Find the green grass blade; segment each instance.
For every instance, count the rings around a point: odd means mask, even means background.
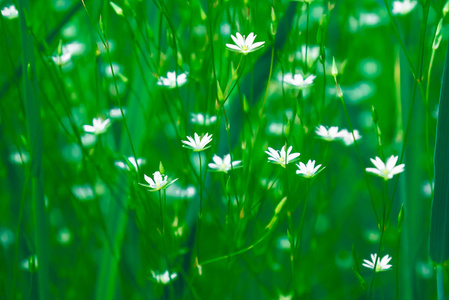
[[[447,53],[442,81],[436,137],[435,156],[435,188],[432,209],[430,240],[430,255],[432,260],[437,263],[441,263],[449,258],[449,168],[449,158],[448,154],[449,148],[449,62],[449,48]]]

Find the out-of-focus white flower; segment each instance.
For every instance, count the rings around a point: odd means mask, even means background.
[[[170,274],[167,269],[164,273],[158,274],[153,271],[151,271],[152,276],[156,281],[157,282],[165,285],[176,278],[177,278],[177,273],[172,273]]]
[[[72,192],[77,199],[82,201],[93,200],[95,197],[93,188],[89,184],[86,184],[82,185],[76,185],[71,188]]]
[[[89,125],[84,125],[83,128],[85,132],[91,133],[97,135],[104,133],[110,125],[110,119],[106,119],[104,120],[100,118],[94,118],[93,121],[93,126]]]
[[[14,236],[13,232],[9,229],[8,228],[0,227],[0,243],[3,245],[4,249],[8,248],[9,246],[10,245],[14,243]]]
[[[201,137],[196,133],[194,133],[194,138],[187,136],[188,141],[182,141],[182,143],[184,143],[183,147],[188,148],[194,151],[195,152],[199,152],[207,149],[211,147],[212,146],[205,146],[212,141],[212,134],[210,135],[206,132],[205,136]]]
[[[167,175],[163,175],[158,171],[153,174],[154,180],[150,177],[144,174],[145,181],[147,181],[148,185],[139,183],[139,185],[149,188],[149,191],[154,192],[154,191],[158,191],[166,188],[173,183],[179,179],[175,179],[169,182],[168,180],[168,176]]]
[[[61,66],[69,62],[71,58],[72,54],[71,52],[67,52],[60,55],[53,56],[51,57],[55,64],[59,66]]]
[[[207,114],[204,115],[200,113],[196,114],[192,114],[191,122],[198,125],[207,126],[215,123],[217,119],[217,117],[215,116],[210,116]]]
[[[304,77],[300,74],[295,74],[294,76],[290,73],[284,74],[283,81],[286,83],[297,88],[302,89],[303,89],[313,84],[313,82],[316,77],[315,75],[310,75],[306,78],[302,78]]]
[[[64,244],[69,244],[71,240],[71,234],[70,230],[66,227],[62,227],[58,232],[57,239],[59,243]]]
[[[10,157],[10,161],[13,163],[19,164],[26,163],[29,161],[29,153],[23,150],[21,152],[15,151],[17,152],[11,153]]]
[[[365,259],[363,264],[361,264],[365,267],[372,269],[374,269],[376,260],[377,260],[377,263],[376,267],[375,272],[380,272],[388,270],[393,266],[387,263],[392,259],[389,255],[386,255],[379,261],[378,257],[377,259],[377,254],[375,253],[376,254],[371,254],[371,261]]]
[[[235,44],[226,44],[226,48],[227,47],[232,51],[241,53],[245,55],[246,55],[251,52],[253,52],[263,47],[265,42],[258,42],[254,43],[254,41],[257,35],[255,35],[251,32],[246,39],[241,34],[237,32],[236,37],[232,35],[231,36]]]
[[[128,162],[119,161],[115,161],[114,164],[121,169],[126,170],[130,170],[130,169],[129,165],[130,163],[134,168],[134,170],[137,170],[137,167],[140,166],[146,162],[145,159],[142,158],[138,158],[136,162],[136,159],[133,157],[131,156],[127,158]],[[129,164],[128,163],[129,161]]]
[[[216,155],[213,156],[213,159],[214,163],[209,163],[208,166],[212,169],[211,171],[221,172],[225,172],[226,173],[230,170],[238,167],[242,167],[238,165],[241,164],[241,161],[233,161],[231,167],[231,158],[230,154],[226,154],[223,159]]]
[[[412,11],[415,7],[417,5],[417,1],[403,0],[405,1],[394,1],[393,4],[393,8],[392,13],[394,14],[405,15]]]
[[[161,76],[158,80],[157,85],[165,87],[172,89],[174,88],[183,86],[187,81],[187,73],[182,73],[176,76],[176,72],[168,72],[167,74],[167,78]]]
[[[269,162],[271,162],[275,164],[278,164],[285,168],[287,164],[291,163],[295,161],[296,161],[300,154],[301,153],[291,153],[292,149],[291,145],[288,149],[286,153],[285,148],[285,146],[283,146],[280,151],[274,150],[273,148],[269,147],[268,146],[268,151],[264,151],[269,155]]]
[[[366,171],[374,174],[383,178],[386,180],[392,179],[394,175],[401,173],[404,171],[405,164],[401,164],[397,166],[395,166],[399,156],[395,156],[393,155],[388,159],[386,164],[378,157],[375,158],[377,159],[370,159],[376,168],[366,168]]]
[[[14,5],[10,5],[9,7],[4,7],[1,11],[2,16],[8,19],[13,19],[17,18],[19,14],[17,9],[16,9]]]
[[[109,110],[109,117],[112,119],[121,119],[122,117],[121,111],[119,107],[115,108],[113,108]],[[126,110],[124,107],[123,110],[124,115],[126,115]]]
[[[333,126],[329,128],[326,127],[322,125],[318,126],[320,127],[317,127],[315,132],[318,136],[320,138],[327,141],[331,141],[342,138],[341,137],[341,132],[339,132],[339,130],[337,126]]]
[[[347,146],[354,144],[354,137],[357,141],[363,137],[360,135],[358,130],[354,130],[354,136],[352,134],[352,132],[351,132],[346,129],[342,129],[339,133],[341,136],[342,142]]]
[[[309,160],[307,163],[307,165],[301,162],[300,161],[297,165],[299,169],[300,170],[296,170],[296,174],[300,175],[306,178],[311,178],[315,176],[319,173],[325,168],[323,167],[320,171],[321,164],[320,164],[315,167],[315,161]]]
[[[85,44],[75,41],[73,42],[62,46],[62,52],[65,53],[69,53],[74,56],[83,54],[85,50],[86,47]]]
[[[81,136],[81,142],[84,147],[89,147],[93,146],[96,142],[97,138],[96,135],[91,135],[93,134],[86,133]]]

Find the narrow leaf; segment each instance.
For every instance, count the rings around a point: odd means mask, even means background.
[[[449,258],[449,177],[449,86],[449,49],[448,47],[443,75],[440,96],[439,111],[437,124],[436,139],[434,162],[435,166],[435,184],[434,197],[432,207],[431,226],[429,250],[431,258],[435,263],[441,263]]]

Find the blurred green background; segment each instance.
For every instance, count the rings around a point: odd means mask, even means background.
[[[1,1],[1,9],[15,4],[19,17],[1,13],[0,127],[1,131],[0,192],[0,299],[437,299],[434,266],[428,255],[433,173],[433,159],[438,101],[449,32],[442,1],[421,1],[407,14],[391,14],[393,1],[236,1],[120,0],[114,1]],[[285,168],[268,163],[267,147],[278,150],[287,143],[300,153],[300,161],[314,160],[326,167],[319,175],[309,180],[296,175],[294,163]],[[372,167],[369,158],[385,158],[398,154],[406,172],[387,181],[365,174],[365,167]],[[315,128],[321,125],[351,129],[347,117],[362,136],[357,146],[317,139]],[[257,34],[256,41],[265,41],[264,48],[244,56],[226,49],[236,32]],[[161,168],[161,162],[169,179],[180,178],[162,193],[150,192],[137,184]],[[208,172],[214,153],[222,157],[229,153],[244,166],[227,174]],[[362,261],[380,250],[380,256],[391,255],[392,269],[375,275],[372,288],[373,270],[362,267]],[[182,147],[181,141],[195,134],[213,133],[212,147],[198,154]],[[283,73],[316,74],[315,84],[301,91],[281,83]],[[167,72],[187,73],[187,84],[172,88],[157,85],[158,78],[167,76]],[[91,135],[82,130],[96,117],[109,118],[112,124],[103,135]],[[331,71],[333,57],[339,72],[337,77],[349,115],[343,109]],[[130,165],[122,169],[115,164],[132,156],[146,160],[137,170]],[[218,117],[212,124],[200,124],[191,117],[199,113]],[[291,225],[300,241],[291,262]],[[165,283],[158,275],[167,271],[177,276]],[[203,218],[197,220],[202,185]],[[285,196],[288,201],[277,215],[274,210]],[[404,210],[403,226],[398,227],[398,215],[403,204]],[[391,210],[382,223],[385,203],[391,204]],[[447,291],[448,269],[444,264],[444,281]],[[272,230],[265,228],[274,218],[276,223]],[[220,101],[220,92],[227,98],[225,106]],[[380,249],[381,223],[385,229]],[[438,47],[431,47],[441,37]],[[442,20],[440,32],[436,25]]]

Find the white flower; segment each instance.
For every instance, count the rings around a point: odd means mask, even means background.
[[[169,274],[168,270],[161,274],[157,274],[153,271],[151,271],[152,275],[152,276],[157,282],[165,285],[169,283],[170,281],[175,279],[177,277],[177,273],[173,273]]]
[[[291,145],[288,149],[286,153],[285,148],[285,146],[283,146],[280,151],[274,150],[273,148],[269,147],[268,146],[268,151],[264,151],[271,157],[267,158],[273,163],[278,164],[285,168],[287,164],[296,161],[300,154],[301,153],[294,153],[290,154],[292,150],[292,146]]]
[[[300,74],[295,74],[294,76],[290,73],[284,74],[283,81],[286,83],[300,89],[303,89],[313,84],[313,80],[317,77],[314,75],[310,75],[306,78],[305,78]]]
[[[393,4],[393,8],[392,13],[395,14],[405,15],[407,14],[414,9],[417,3],[417,1],[403,0],[405,1],[394,1]]]
[[[133,166],[135,170],[137,170],[137,166],[139,166],[145,163],[146,162],[145,159],[141,158],[138,158],[136,162],[136,159],[133,157],[128,157],[127,159],[129,163]],[[119,161],[115,161],[114,164],[121,169],[128,170],[130,170],[129,164],[126,162]]]
[[[385,255],[379,262],[379,259],[377,258],[377,254],[371,254],[371,261],[365,259],[363,264],[361,264],[365,267],[372,269],[374,269],[374,266],[377,259],[377,262],[377,263],[375,272],[379,272],[388,270],[393,266],[387,263],[392,259],[389,255]]]
[[[210,116],[207,114],[204,115],[200,113],[196,114],[192,114],[191,122],[198,125],[207,126],[215,123],[217,119],[217,117],[215,116]]]
[[[347,146],[354,144],[354,137],[357,141],[363,137],[360,135],[358,130],[354,130],[354,136],[353,138],[352,132],[349,131],[345,129],[342,129],[339,133],[341,136],[342,142]]]
[[[251,32],[246,39],[241,34],[237,32],[236,37],[232,35],[231,36],[231,37],[236,45],[232,44],[226,44],[226,45],[231,51],[243,53],[245,55],[246,55],[251,52],[253,52],[263,47],[265,42],[258,42],[254,43],[254,41],[257,35],[255,35]]]
[[[173,183],[179,179],[175,179],[170,182],[168,181],[168,177],[167,175],[163,175],[158,171],[154,173],[153,174],[154,180],[150,177],[144,174],[145,181],[149,184],[148,185],[139,183],[139,185],[149,188],[149,191],[154,192],[154,191],[158,191],[166,188]]]
[[[94,118],[93,121],[93,126],[89,125],[84,125],[83,128],[85,132],[91,133],[97,135],[104,133],[110,125],[110,119],[103,120],[100,118]]]
[[[333,126],[328,129],[328,128],[322,125],[321,124],[318,128],[317,126],[315,133],[322,139],[327,141],[331,141],[342,138],[341,137],[341,132],[338,131],[338,127],[337,126]]]
[[[53,56],[51,57],[55,64],[59,66],[61,66],[69,62],[71,58],[72,54],[71,52],[66,52],[68,53],[64,53],[59,56],[60,55]]]
[[[108,114],[111,119],[122,119],[122,114],[120,108],[121,107],[118,107],[110,109]],[[124,116],[125,114],[126,116],[126,109],[124,108],[122,108]]]
[[[300,170],[296,170],[296,174],[300,175],[306,178],[311,178],[315,176],[325,168],[323,167],[320,171],[321,164],[315,167],[315,161],[309,160],[305,166],[305,164],[301,162],[298,164],[297,165],[299,169]]]
[[[395,175],[403,172],[404,170],[405,165],[401,164],[397,166],[395,166],[399,156],[395,156],[393,155],[388,159],[386,164],[378,157],[375,158],[377,159],[370,159],[376,168],[366,168],[366,171],[374,174],[384,178],[384,180],[388,180],[392,178]]]
[[[212,134],[210,135],[209,136],[206,132],[205,136],[201,137],[196,133],[195,133],[193,138],[189,136],[187,136],[188,141],[181,141],[186,145],[182,145],[183,147],[188,148],[194,151],[195,152],[199,152],[207,149],[212,146],[206,146],[208,143],[212,141]]]
[[[214,163],[210,163],[208,164],[209,168],[213,169],[213,171],[221,172],[225,172],[226,173],[230,170],[237,167],[242,167],[237,165],[241,164],[241,161],[233,161],[231,167],[231,158],[230,154],[226,154],[223,159],[216,155],[213,156],[213,159]]]
[[[187,73],[182,73],[176,76],[176,72],[168,72],[167,74],[167,78],[161,76],[158,80],[157,85],[166,87],[172,89],[177,87],[181,87],[183,85],[187,82]]]
[[[13,19],[17,18],[19,13],[18,12],[18,11],[13,4],[8,7],[4,7],[1,11],[2,16],[8,19]]]

